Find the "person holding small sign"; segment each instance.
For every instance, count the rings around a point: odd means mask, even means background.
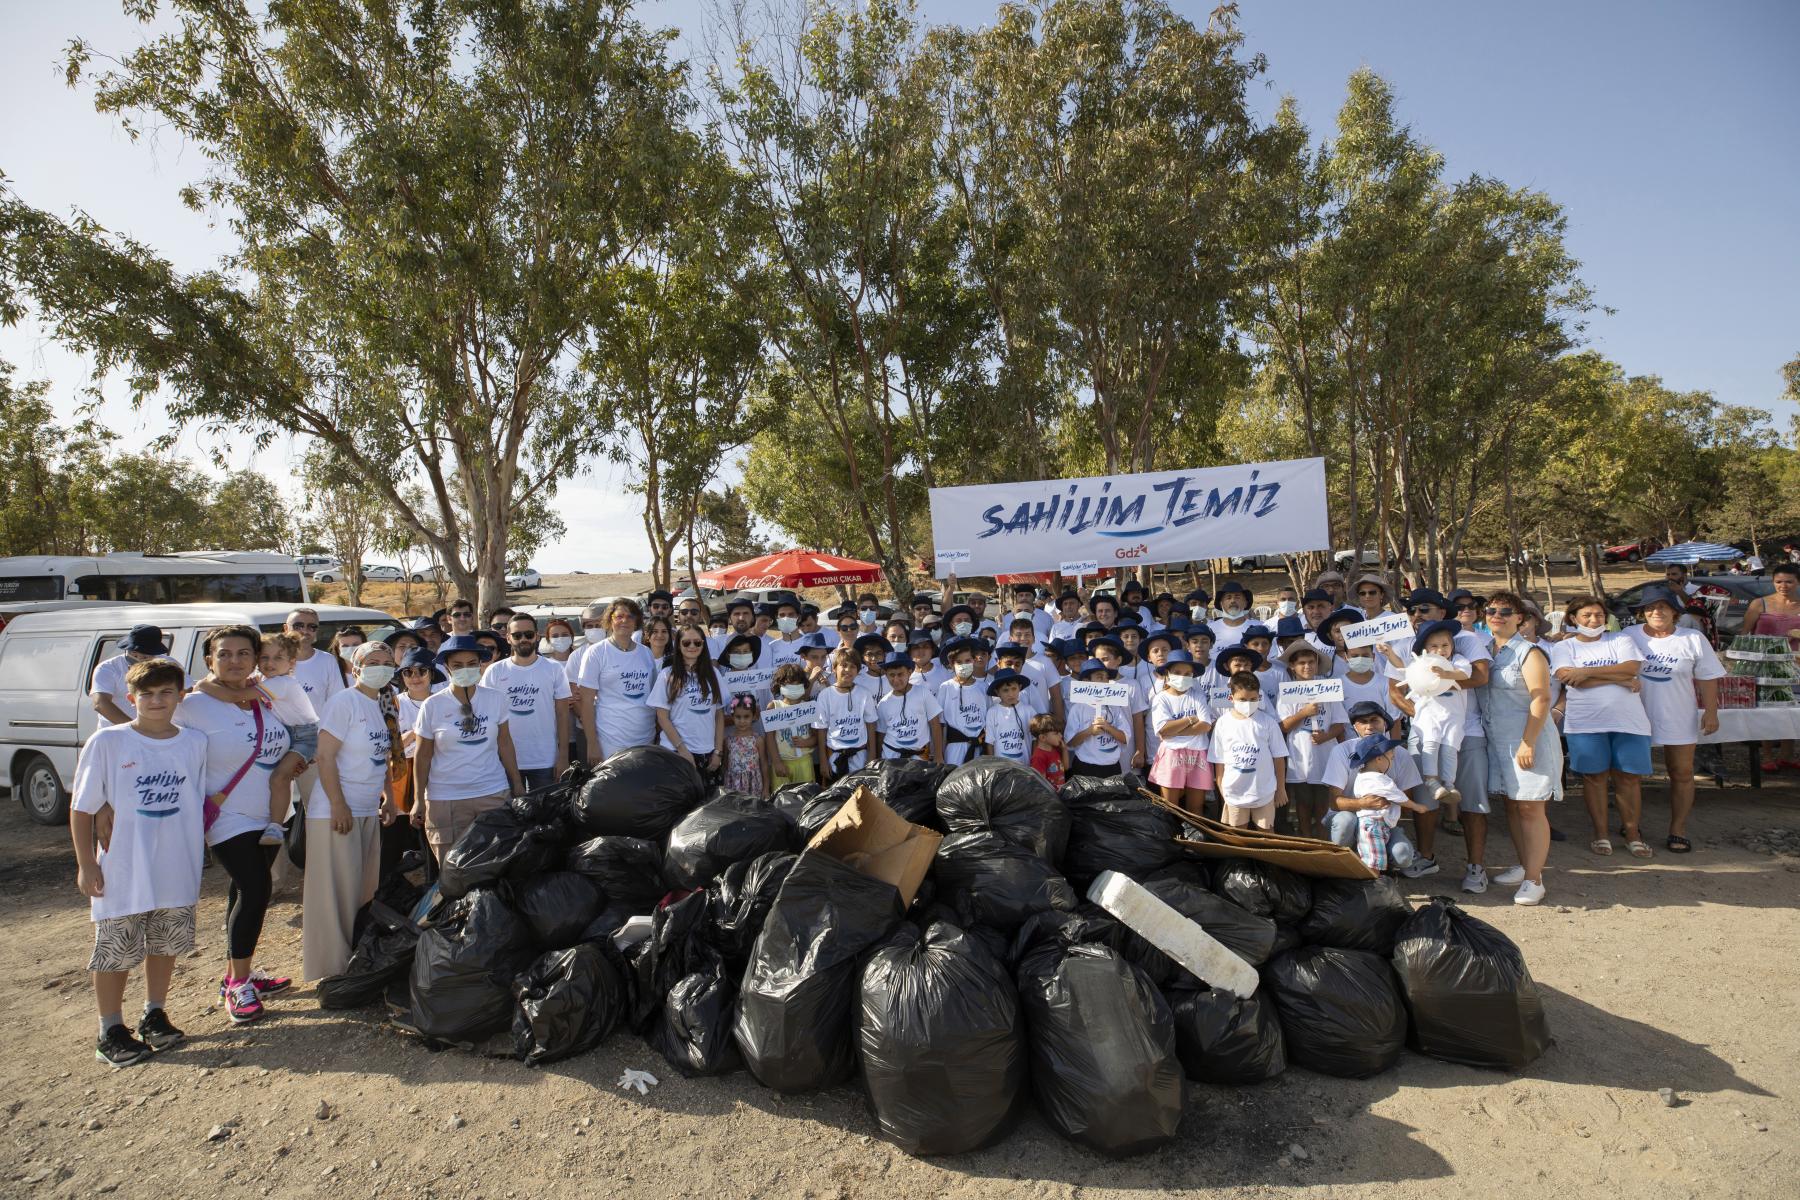
[[[1121,758],[1130,737],[1125,728],[1130,722],[1129,704],[1095,704],[1078,698],[1073,686],[1064,726],[1065,743],[1072,756],[1067,773],[1072,776],[1112,777],[1121,774]],[[1075,676],[1075,682],[1113,681],[1117,673],[1098,658],[1091,658],[1082,663]]]
[[[1264,709],[1260,683],[1252,672],[1240,671],[1230,677],[1230,708],[1220,713],[1211,731],[1208,757],[1215,767],[1225,825],[1272,830],[1276,811],[1289,803],[1286,787],[1286,743],[1277,721]]]
[[[1094,639],[1090,646],[1090,653],[1113,673],[1113,678],[1131,685],[1132,697],[1127,706],[1131,770],[1142,772],[1147,767],[1149,760],[1149,749],[1146,734],[1146,719],[1150,706],[1148,689],[1125,676],[1125,668],[1134,661],[1121,639],[1114,633]]]
[[[771,791],[794,783],[814,781],[815,777],[813,752],[819,738],[808,725],[781,728],[767,734],[769,745],[768,759],[772,768]],[[794,707],[808,702],[808,684],[806,670],[799,662],[789,661],[776,668],[772,682],[776,695],[770,702],[769,710]]]
[[[1196,666],[1188,652],[1176,649],[1155,669],[1162,682],[1150,704],[1151,725],[1159,737],[1159,747],[1148,778],[1159,787],[1165,800],[1199,816],[1215,780],[1207,755],[1208,737],[1215,717],[1194,685]]]
[[[943,656],[950,666],[951,676],[937,687],[935,697],[942,715],[945,742],[944,761],[952,765],[960,765],[968,760],[980,743],[985,726],[988,698],[984,684],[976,678],[976,651],[983,643],[974,637],[957,637],[943,647]]]
[[[1276,714],[1287,744],[1287,781],[1294,808],[1298,831],[1302,836],[1315,836],[1320,830],[1327,808],[1323,777],[1332,747],[1342,739],[1348,722],[1341,701],[1312,699],[1303,694],[1305,686],[1320,678],[1320,654],[1310,643],[1298,639],[1284,652],[1284,662],[1292,683],[1302,687],[1284,687],[1278,695]],[[1341,681],[1332,681],[1333,685],[1341,687]]]

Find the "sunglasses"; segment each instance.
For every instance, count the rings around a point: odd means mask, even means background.
[[[538,634],[534,631],[522,631],[511,634],[512,641],[516,641],[537,640]]]
[[[1360,596],[1379,596],[1384,594],[1380,588],[1359,588],[1356,594]]]
[[[1515,615],[1516,610],[1509,606],[1502,607],[1496,606],[1491,606],[1484,609],[1486,616],[1495,617],[1509,618]]]
[[[432,673],[429,668],[417,667],[405,667],[400,670],[401,676],[428,676]]]
[[[1458,612],[1474,612],[1478,610],[1478,605],[1471,603],[1459,603],[1454,610]]]

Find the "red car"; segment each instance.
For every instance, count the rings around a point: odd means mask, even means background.
[[[1605,563],[1631,562],[1635,563],[1645,556],[1662,548],[1662,544],[1654,539],[1642,539],[1637,541],[1603,548],[1603,559]]]

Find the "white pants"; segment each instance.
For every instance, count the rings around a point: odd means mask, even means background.
[[[329,818],[308,818],[306,822],[306,867],[303,884],[303,980],[314,980],[341,973],[349,961],[356,914],[374,895],[380,870],[380,820],[376,816],[354,818],[351,831],[343,834],[333,832]]]

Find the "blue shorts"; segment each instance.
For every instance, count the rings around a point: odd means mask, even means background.
[[[1618,732],[1567,733],[1568,763],[1574,772],[1583,776],[1604,774],[1610,770],[1647,777],[1652,771],[1650,735]]]

